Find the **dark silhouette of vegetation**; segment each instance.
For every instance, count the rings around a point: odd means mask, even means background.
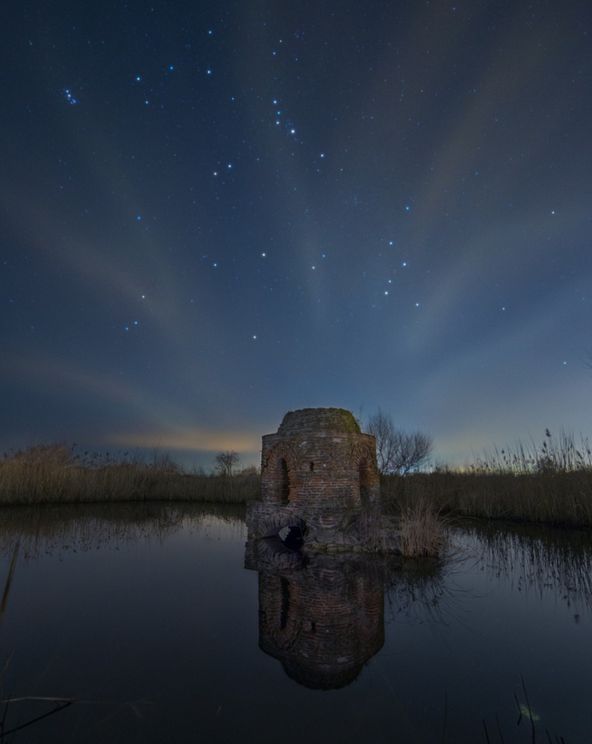
[[[379,410],[370,417],[366,428],[368,432],[376,438],[378,467],[381,473],[405,475],[420,468],[425,465],[431,453],[433,444],[431,437],[421,432],[405,432],[395,428],[391,416]]]
[[[227,477],[232,477],[235,466],[239,464],[240,458],[237,452],[233,451],[224,451],[217,454],[215,459],[216,465],[216,469],[220,475]]]

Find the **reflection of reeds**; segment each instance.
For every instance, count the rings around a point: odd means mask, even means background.
[[[31,506],[2,507],[2,518],[0,522],[0,554],[11,555],[16,541],[20,541],[21,553],[25,559],[47,552],[60,554],[69,551],[88,551],[155,537],[162,540],[182,529],[191,533],[198,530],[216,531],[221,523],[231,526],[236,532],[237,539],[242,539],[245,531],[243,506],[232,504],[172,503],[146,502],[142,503],[121,503],[87,504],[82,508],[76,504],[58,504],[46,505],[42,508]]]
[[[0,459],[0,504],[15,504],[38,503],[166,500],[241,503],[257,497],[259,489],[259,479],[256,470],[248,469],[230,477],[212,475],[185,473],[166,456],[155,457],[153,461],[148,463],[133,459],[114,459],[107,455],[76,454],[64,445],[37,446]]]
[[[1,620],[6,610],[11,587],[15,572],[19,549],[19,544],[18,541],[15,547],[14,547],[4,588],[1,601],[0,602],[0,620]]]
[[[592,545],[589,532],[576,530],[564,531],[556,528],[524,525],[503,525],[502,529],[494,525],[473,524],[464,526],[458,533],[453,532],[453,539],[462,541],[465,554],[471,558],[476,557],[483,569],[494,578],[500,578],[521,592],[533,591],[540,596],[549,594],[555,598],[560,597],[572,608],[585,608],[588,612],[592,611]],[[576,612],[574,619],[579,620]]]

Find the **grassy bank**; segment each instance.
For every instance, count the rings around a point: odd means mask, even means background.
[[[66,447],[58,445],[35,447],[3,458],[0,462],[0,504],[73,503],[82,502],[169,501],[190,501],[228,503],[243,503],[257,497],[259,490],[259,476],[255,469],[249,469],[232,476],[186,473],[166,456],[156,457],[150,463],[134,460],[113,460],[107,455],[78,455]]]
[[[383,476],[382,481],[383,499],[390,504],[398,504],[402,510],[419,501],[428,502],[439,512],[484,519],[499,519],[567,526],[592,527],[592,470],[585,469],[577,471],[514,474],[510,473],[472,473],[448,471],[403,476]]]

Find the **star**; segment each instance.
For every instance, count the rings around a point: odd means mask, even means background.
[[[401,265],[403,268],[407,267],[408,264],[407,261],[403,261],[401,264]]]
[[[255,334],[252,335],[252,340],[255,341],[257,340],[257,335]]]
[[[79,100],[73,95],[70,89],[64,89],[63,94],[65,99],[68,104],[73,106],[78,104]]]
[[[138,74],[134,78],[136,82],[141,82],[142,80],[142,76]]]
[[[141,222],[143,218],[142,219],[142,215],[139,214],[135,216],[137,217],[135,218],[137,222]]]
[[[264,258],[268,255],[267,254],[266,252],[261,252],[261,254],[260,254],[262,258]]]

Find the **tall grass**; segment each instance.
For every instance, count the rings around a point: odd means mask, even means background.
[[[446,538],[447,534],[445,521],[440,512],[431,501],[424,498],[420,498],[412,502],[405,503],[400,510],[398,522],[401,554],[405,557],[411,558],[428,557],[439,557],[446,546]]]
[[[6,455],[0,461],[0,504],[17,504],[126,501],[192,501],[242,503],[257,497],[259,490],[259,475],[253,467],[230,477],[225,476],[185,473],[167,456],[157,456],[149,463],[136,460],[117,460],[108,455],[78,454],[63,445],[33,447],[11,455]]]

